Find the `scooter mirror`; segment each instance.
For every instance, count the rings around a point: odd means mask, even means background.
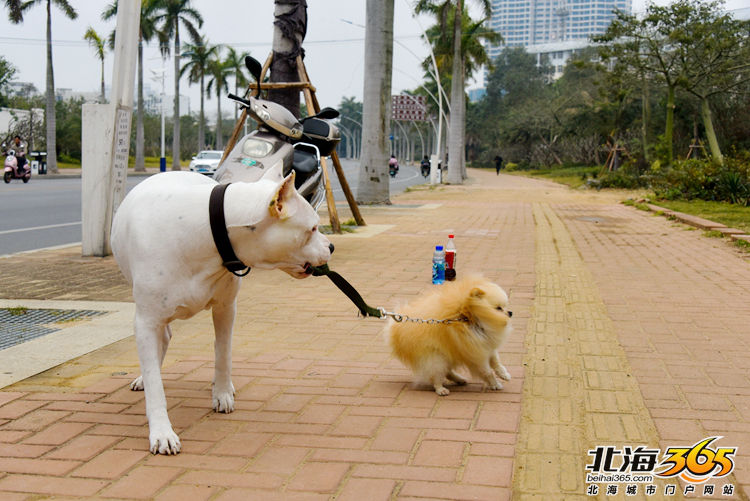
[[[254,78],[259,85],[257,90],[256,97],[260,95],[260,80],[262,69],[261,63],[257,60],[250,56],[245,56],[245,65],[250,73]]]
[[[322,119],[333,119],[338,118],[340,114],[337,110],[327,107],[320,110],[321,111],[314,116]]]

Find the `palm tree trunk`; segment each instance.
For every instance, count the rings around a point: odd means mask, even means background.
[[[47,168],[50,173],[58,173],[56,145],[56,123],[55,94],[52,55],[51,32],[51,0],[47,0],[47,65],[46,88],[46,137],[47,159]]]
[[[362,152],[358,182],[358,202],[367,204],[390,203],[389,188],[388,160],[389,156],[388,129],[390,121],[391,82],[392,78],[394,0],[366,0],[365,66],[362,122],[363,126],[362,137]]]
[[[221,132],[221,94],[220,90],[221,86],[217,84],[217,112],[216,135],[216,150],[223,150],[223,144]]]
[[[138,106],[136,114],[136,134],[135,157],[135,172],[145,172],[144,137],[144,118],[143,73],[144,69],[143,64],[143,47],[142,38],[140,38],[138,49]]]
[[[175,72],[174,87],[175,94],[174,99],[174,115],[173,138],[172,152],[173,156],[172,166],[172,170],[177,171],[181,170],[180,157],[180,105],[179,101],[180,97],[179,92],[180,70],[180,51],[179,28],[179,19],[177,19],[175,29],[174,54],[174,70]]]
[[[238,107],[239,107],[237,103],[234,103],[234,122],[237,123],[238,119]],[[236,72],[235,77],[235,90],[234,94],[239,96],[238,83],[238,75]]]
[[[270,67],[270,82],[295,82],[299,81],[296,59],[301,52],[301,45],[305,35],[307,22],[306,5],[305,0],[286,0],[275,2],[274,15],[273,57]],[[269,91],[268,96],[269,100],[279,103],[290,111],[297,118],[300,114],[300,89],[280,89]],[[312,110],[308,110],[308,114],[313,114]]]
[[[199,114],[198,137],[199,151],[205,148],[205,132],[204,125],[205,121],[204,110],[204,99],[205,91],[204,80],[204,76],[205,75],[201,74],[200,79],[200,110]]]
[[[447,178],[446,182],[450,184],[459,184],[463,183],[461,166],[464,153],[462,145],[462,132],[464,121],[461,102],[464,98],[464,92],[463,88],[464,76],[461,46],[461,25],[463,9],[463,0],[457,0],[454,22],[453,45],[453,58],[451,82],[451,101],[450,130],[448,150],[449,157]]]
[[[105,63],[103,55],[102,54],[101,63],[101,102],[104,103],[106,102],[105,93]]]

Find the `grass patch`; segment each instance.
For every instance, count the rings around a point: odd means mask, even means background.
[[[351,225],[345,223],[340,225],[341,233],[356,233],[356,229],[359,228],[353,220]],[[332,225],[318,225],[318,231],[323,234],[329,235],[333,234]]]
[[[559,167],[528,170],[503,171],[510,173],[535,178],[541,178],[546,179],[575,188],[583,186],[589,178],[595,178],[599,173],[602,167],[580,166],[570,166],[566,167]]]
[[[8,308],[6,309],[11,316],[21,316],[27,314],[28,310],[28,308],[20,306],[18,307],[14,307]]]
[[[717,202],[697,200],[684,201],[680,200],[675,201],[659,200],[658,205],[672,210],[701,217],[734,228],[750,233],[750,207],[739,206],[725,202]]]
[[[744,240],[734,240],[734,245],[743,250],[746,251],[750,252],[750,242],[748,242]]]
[[[81,161],[64,161],[58,160],[58,169],[81,169]],[[160,168],[160,157],[145,157],[144,162],[146,168]],[[129,168],[135,168],[135,157],[131,156],[128,163]],[[167,169],[170,170],[172,163],[172,157],[167,155],[166,160]],[[189,165],[189,160],[182,160],[180,165],[186,169]]]
[[[711,230],[703,232],[703,235],[710,238],[721,238],[725,235],[724,234],[717,230]]]

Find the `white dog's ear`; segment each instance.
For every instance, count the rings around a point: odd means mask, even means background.
[[[485,295],[485,291],[478,287],[476,287],[471,290],[470,295],[472,297],[481,297]]]
[[[271,216],[282,220],[292,216],[296,210],[296,204],[294,203],[295,181],[295,171],[292,171],[279,185],[269,204],[269,212]]]

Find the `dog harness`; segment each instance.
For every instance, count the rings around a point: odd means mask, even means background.
[[[236,255],[230,242],[226,225],[224,209],[224,199],[226,190],[230,184],[219,184],[212,189],[209,201],[209,216],[211,229],[214,242],[221,257],[225,268],[236,276],[241,277],[246,275],[250,272],[251,268],[243,263]]]

